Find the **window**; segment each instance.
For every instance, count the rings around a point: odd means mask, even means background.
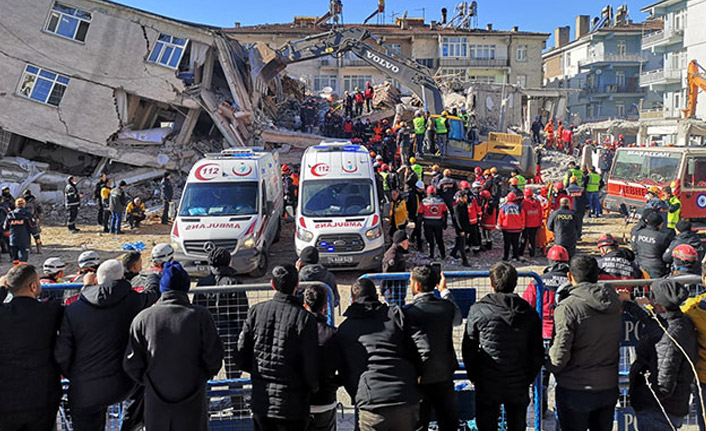
[[[594,117],[595,112],[594,105],[588,105],[587,116],[590,119]]]
[[[385,44],[387,54],[390,55],[394,56],[401,55],[402,51],[401,44]]]
[[[653,153],[635,149],[637,150],[622,150],[617,152],[610,177],[612,179],[631,181],[638,181],[646,186],[656,185],[657,186],[663,186],[667,185],[677,177],[679,168],[681,161],[681,155],[674,153]]]
[[[347,181],[335,180],[309,180],[302,183],[301,189],[302,215],[309,217],[344,216],[371,215],[375,210],[373,194],[374,187],[372,181],[367,179],[352,179]]]
[[[677,111],[683,107],[681,107],[680,98],[681,94],[678,92],[674,92],[673,98],[674,110]]]
[[[687,159],[686,168],[686,174],[684,178],[684,184],[686,188],[706,188],[706,157],[695,158],[691,157]]]
[[[626,41],[624,40],[618,40],[616,43],[617,50],[617,54],[622,56],[626,55],[627,51]]]
[[[314,77],[314,91],[318,92],[323,90],[324,88],[329,87],[336,93],[337,87],[337,75],[319,75]]]
[[[366,86],[366,82],[370,81],[372,85],[372,75],[343,75],[343,91],[354,91],[356,87],[363,92]]]
[[[179,216],[232,216],[256,214],[258,210],[258,182],[224,182],[222,183],[192,183],[187,185],[182,198]]]
[[[471,82],[484,83],[488,83],[490,84],[495,83],[495,77],[493,76],[489,76],[481,75],[479,76],[469,76],[468,79]]]
[[[526,85],[527,76],[525,75],[517,75],[517,85],[524,88]]]
[[[625,115],[625,106],[623,103],[620,103],[616,104],[616,116],[619,117],[624,117]]]
[[[463,37],[443,37],[442,40],[442,50],[441,48],[442,57],[467,57],[467,38]]]
[[[517,51],[516,60],[519,61],[527,61],[528,45],[518,45],[517,47]]]
[[[167,67],[176,69],[178,66],[185,49],[188,39],[179,38],[164,34],[160,34],[157,42],[154,47],[152,52],[148,59],[149,62],[156,63]]]
[[[453,75],[459,77],[464,77],[466,76],[467,68],[459,67],[443,67],[445,68],[440,68],[438,72],[438,75],[442,76],[449,75]]]
[[[435,68],[434,67],[434,59],[432,58],[417,58],[419,59],[415,59],[417,63],[431,69]]]
[[[565,59],[565,69],[563,70],[567,71],[571,66],[571,52],[566,52]]]
[[[623,87],[625,86],[625,74],[623,71],[619,71],[617,72],[616,73],[616,82],[617,86],[622,88]]]
[[[470,45],[469,48],[470,53],[470,57],[476,59],[495,59],[495,51],[496,45]]]
[[[73,40],[84,42],[91,20],[91,14],[87,12],[60,4],[55,2],[47,22],[46,31]]]
[[[23,75],[18,93],[21,96],[54,106],[59,106],[69,82],[69,78],[65,76],[31,65],[27,65]]]

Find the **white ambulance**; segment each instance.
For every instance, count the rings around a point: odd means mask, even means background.
[[[276,154],[265,152],[260,148],[232,149],[208,155],[193,166],[189,174],[180,202],[171,235],[172,245],[175,250],[175,257],[191,275],[198,277],[206,276],[209,272],[207,257],[209,252],[217,247],[225,248],[232,254],[231,265],[237,272],[260,276],[266,273],[268,265],[268,248],[280,239],[281,217],[284,206],[279,162]]]
[[[382,222],[372,162],[365,147],[348,143],[324,141],[319,145],[307,149],[302,158],[296,222],[295,249],[298,255],[306,246],[315,246],[319,252],[321,264],[332,269],[378,269],[381,265],[384,248]]]

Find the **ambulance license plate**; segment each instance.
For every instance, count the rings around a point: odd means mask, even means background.
[[[330,263],[337,264],[352,263],[353,261],[353,257],[351,256],[330,256],[328,259]]]
[[[209,266],[205,265],[197,265],[197,271],[200,272],[204,272],[208,273],[209,271]]]

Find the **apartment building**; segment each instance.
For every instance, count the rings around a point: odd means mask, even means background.
[[[394,25],[373,25],[345,24],[351,26],[367,28],[380,44],[377,49],[402,54],[429,68],[436,74],[474,82],[516,84],[522,87],[537,88],[541,86],[541,64],[538,60],[549,34],[520,31],[517,26],[509,31],[494,30],[490,24],[485,29],[463,29],[443,26],[435,22],[427,24],[420,18],[398,18]],[[305,82],[311,91],[320,92],[328,88],[339,94],[359,88],[364,89],[366,81],[377,83],[390,79],[377,68],[349,52],[338,58],[330,56],[293,64],[287,67],[287,73]],[[316,17],[295,17],[292,23],[239,26],[224,30],[227,35],[244,45],[262,41],[275,49],[284,46],[287,42],[327,31],[331,27],[315,25]]]

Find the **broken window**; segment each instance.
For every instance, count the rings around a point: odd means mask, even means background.
[[[147,61],[175,69],[179,66],[180,61],[184,53],[188,40],[186,39],[175,37],[165,34],[160,34],[158,40],[155,45]]]
[[[69,78],[65,76],[28,64],[22,77],[20,86],[18,91],[18,95],[54,106],[59,106],[69,82]]]
[[[84,42],[91,20],[91,13],[55,2],[47,22],[46,31],[73,40]]]

